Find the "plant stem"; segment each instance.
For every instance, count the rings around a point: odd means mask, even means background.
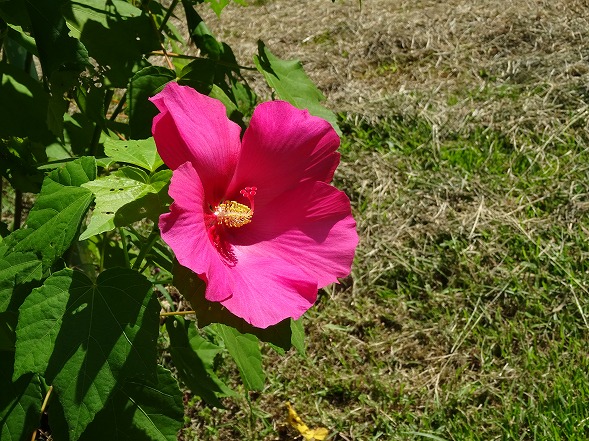
[[[171,16],[173,12],[179,1],[180,0],[173,0],[171,4],[168,8],[168,10],[162,22],[159,27],[158,31],[161,33],[164,27]]]
[[[127,247],[127,243],[124,231],[122,228],[119,228],[119,233],[121,237],[121,239],[123,250],[126,268],[131,268],[129,256]]]
[[[244,70],[257,71],[257,69],[253,67],[244,66],[232,63],[225,62],[221,60],[212,60],[209,58],[197,56],[188,55],[184,54],[179,54],[172,52],[166,52],[165,55],[169,57],[175,58],[186,59],[194,59],[192,60],[200,59],[212,61],[219,65],[235,69],[240,69]],[[163,52],[159,50],[154,50],[147,55],[165,56]]]
[[[155,243],[159,236],[159,230],[157,226],[155,226],[147,239],[145,244],[140,251],[139,255],[136,259],[132,267],[133,270],[138,270],[141,266],[141,264]]]
[[[127,94],[125,93],[122,97],[111,115],[109,119],[110,121],[114,121],[120,112],[121,112],[124,105],[126,101]]]
[[[13,231],[17,230],[20,227],[22,219],[22,199],[23,195],[21,190],[16,189],[15,192],[14,215]]]
[[[41,409],[41,415],[43,414],[47,406],[50,397],[53,390],[53,386],[51,385],[48,390],[43,401]],[[37,429],[35,429],[32,436],[31,441],[35,441],[37,437]]]
[[[96,151],[99,143],[100,137],[102,130],[102,128],[99,123],[96,123],[92,137],[90,148],[90,156],[96,156]],[[106,91],[104,101],[104,115],[106,118],[106,115],[114,94],[114,90],[110,89]]]
[[[157,35],[157,37],[160,43],[161,51],[164,56],[169,69],[173,71],[175,70],[174,66],[167,54],[164,44],[164,39],[160,29],[158,29],[155,19],[149,7],[148,1],[141,5],[143,9],[149,16],[150,22],[154,31]]]
[[[195,314],[195,311],[171,311],[173,312],[168,312],[160,313],[160,317],[164,317],[178,315],[186,315]]]

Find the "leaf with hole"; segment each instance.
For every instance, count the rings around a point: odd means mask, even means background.
[[[27,219],[26,228],[18,229],[4,239],[4,243],[8,248],[8,252],[29,252],[34,254],[43,262],[43,271],[47,270],[55,261],[63,255],[76,235],[80,224],[93,198],[91,191],[83,188],[63,185],[50,177],[46,177],[39,195]]]
[[[166,210],[167,194],[167,186],[171,177],[171,170],[164,170],[150,176],[138,168],[128,167],[123,167],[113,174],[94,180],[83,185],[83,187],[92,191],[96,197],[96,204],[88,227],[80,236],[81,241],[97,234],[112,230],[117,226],[123,226],[144,218],[149,217],[156,221],[160,214]]]
[[[138,166],[148,171],[153,172],[164,164],[158,153],[153,137],[142,140],[116,140],[108,139],[104,144],[105,154],[109,157],[118,162],[130,164]]]

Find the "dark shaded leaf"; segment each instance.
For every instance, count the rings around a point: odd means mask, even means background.
[[[41,387],[38,375],[29,373],[21,376],[13,381],[14,352],[0,352],[0,441],[30,440],[34,430],[38,427],[43,397],[41,391]]]
[[[129,106],[128,107],[130,137],[133,139],[142,139],[150,137],[153,117],[158,113],[156,108],[148,99],[163,89],[164,85],[176,78],[175,72],[167,68],[156,66],[149,66],[137,72],[131,79],[129,84],[128,95]]]
[[[193,393],[201,397],[210,405],[220,408],[224,407],[218,397],[234,396],[233,392],[218,378],[213,369],[214,359],[223,349],[200,336],[194,323],[179,317],[171,317],[166,320],[166,329],[170,338],[170,345],[169,350],[180,378]]]
[[[175,379],[168,370],[158,365],[156,382],[150,382],[145,379],[128,379],[121,388],[117,390],[104,408],[81,436],[79,441],[113,441],[132,440],[177,441],[177,432],[181,429],[183,421],[183,409],[182,394]]]
[[[102,0],[86,0],[82,2],[72,2],[70,10],[63,10],[69,25],[74,29],[74,33],[86,47],[90,56],[105,68],[104,74],[108,87],[126,88],[129,79],[136,71],[150,64],[144,59],[146,54],[160,47],[159,39],[148,17],[139,9],[128,2],[116,0],[106,2]]]
[[[199,327],[204,327],[210,324],[219,323],[225,324],[238,330],[239,332],[252,334],[261,340],[269,343],[285,351],[291,347],[292,330],[291,329],[291,319],[285,319],[277,324],[264,329],[256,328],[239,317],[235,316],[219,303],[207,301],[204,294],[206,286],[205,283],[192,271],[176,262],[173,271],[174,278],[173,283],[179,291],[190,303],[196,314]]]
[[[69,437],[73,440],[77,439],[96,415],[106,404],[114,390],[122,385],[124,379],[133,376],[156,377],[156,346],[159,318],[159,303],[152,293],[152,285],[147,279],[135,271],[119,268],[113,268],[101,273],[95,283],[79,271],[65,269],[49,277],[43,286],[33,291],[21,306],[17,333],[15,377],[31,372],[44,373],[47,382],[54,386],[55,399],[59,400],[69,427]]]

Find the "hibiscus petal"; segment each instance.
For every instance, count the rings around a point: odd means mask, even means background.
[[[206,297],[212,301],[218,301],[226,299],[233,291],[233,281],[226,264],[222,259],[209,238],[205,220],[205,204],[203,187],[200,179],[189,161],[174,170],[168,194],[175,200],[170,207],[170,212],[160,216],[159,223],[162,238],[173,250],[179,263],[195,272],[200,277],[207,282],[207,292],[212,293]]]
[[[258,256],[271,256],[288,262],[302,269],[317,282],[319,288],[335,282],[338,278],[347,276],[350,272],[358,237],[356,230],[356,224],[351,214],[350,202],[346,195],[331,185],[321,182],[306,182],[290,192],[286,193],[270,203],[256,210],[250,224],[232,231],[229,240],[240,253],[251,257]]]
[[[287,318],[297,319],[314,304],[317,296],[317,286],[304,272],[293,265],[281,260],[267,257],[250,258],[240,259],[239,263],[233,270],[235,283],[233,296],[221,302],[230,312],[258,328],[265,328],[275,324]]]
[[[258,105],[244,134],[241,153],[234,177],[227,196],[231,197],[246,186],[254,186],[258,188],[256,203],[264,204],[280,194],[295,187],[299,183],[307,179],[330,182],[339,161],[339,153],[335,151],[339,146],[339,137],[330,124],[321,118],[310,115],[308,111],[298,109],[284,101],[273,101]]]
[[[190,161],[202,180],[207,183],[206,189],[215,192],[210,197],[217,200],[223,196],[235,169],[240,149],[240,127],[227,118],[225,108],[221,102],[204,95],[189,87],[170,82],[162,91],[150,99],[161,113],[154,118],[152,130],[159,153],[168,167],[175,169],[185,162]]]

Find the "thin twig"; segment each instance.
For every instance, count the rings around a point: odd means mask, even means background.
[[[174,316],[177,315],[186,315],[195,314],[195,311],[171,311],[173,312],[168,312],[160,313],[160,317]]]
[[[245,70],[256,71],[257,69],[253,67],[243,66],[238,64],[230,63],[220,60],[213,60],[210,58],[175,53],[173,52],[165,52],[157,50],[149,53],[148,55],[161,56],[167,55],[168,57],[184,59],[190,59],[195,60],[200,59],[213,61],[217,64],[223,66],[235,69],[240,69]]]
[[[41,411],[40,410],[41,415],[44,413],[53,389],[53,388],[52,384],[49,388],[42,404]],[[38,429],[35,429],[32,436],[31,441],[35,441],[37,437]]]
[[[17,230],[21,226],[23,205],[22,204],[23,194],[21,190],[17,189],[16,188],[15,193],[14,214],[13,231]]]
[[[132,267],[133,270],[138,270],[141,266],[141,264],[157,240],[159,236],[159,229],[155,225],[152,231],[145,244],[140,251],[139,255],[136,259]]]

